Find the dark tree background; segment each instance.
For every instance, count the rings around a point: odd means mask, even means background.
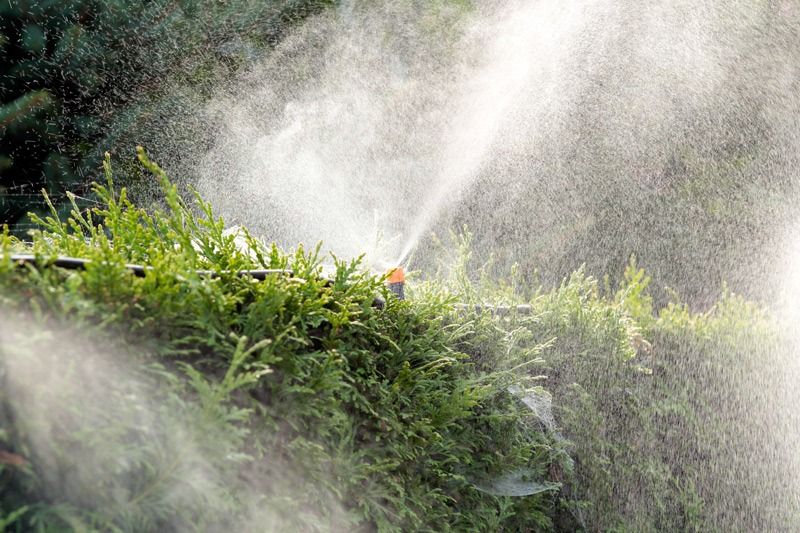
[[[117,140],[136,124],[136,117],[154,112],[152,104],[175,79],[199,88],[240,67],[277,43],[288,26],[334,2],[329,0],[12,0],[0,3],[0,223],[16,224],[17,231],[24,231],[26,212],[43,208],[40,190],[44,188],[57,204],[63,206],[68,189],[80,195],[95,175],[103,150],[115,148]]]

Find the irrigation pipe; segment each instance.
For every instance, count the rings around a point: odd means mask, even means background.
[[[46,262],[37,259],[36,255],[28,254],[12,254],[9,259],[17,266],[34,265],[54,266],[71,270],[84,270],[91,260],[79,258],[61,256]],[[465,313],[473,311],[477,314],[486,313],[501,317],[512,315],[531,315],[533,308],[529,305],[504,306],[456,304],[456,310]],[[235,275],[263,281],[269,276],[280,275],[294,276],[294,272],[290,269],[257,269],[253,270],[241,270],[235,271]],[[398,268],[391,272],[387,281],[390,289],[399,299],[404,299],[404,286],[405,280],[402,268]],[[152,271],[153,267],[126,263],[125,268],[138,277],[144,277],[148,271]],[[209,270],[195,270],[199,276],[215,279],[228,272],[224,271],[220,272]],[[373,305],[378,308],[383,308],[385,302],[379,298],[375,298]]]
[[[59,257],[46,263],[45,266],[56,266],[62,268],[73,270],[84,270],[91,261],[83,258],[63,257]],[[282,274],[291,276],[295,273],[289,269],[259,269],[255,270],[239,270],[234,273],[241,277],[251,277],[258,280],[263,280],[272,275]],[[29,264],[35,265],[42,262],[37,260],[36,256],[28,254],[16,254],[10,256],[11,261],[19,266],[23,266]],[[153,267],[131,264],[126,264],[125,267],[137,277],[144,277],[147,271],[153,271]],[[202,277],[214,278],[218,278],[221,274],[230,272],[220,272],[208,270],[196,270],[196,273]]]

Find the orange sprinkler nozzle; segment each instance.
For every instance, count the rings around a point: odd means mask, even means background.
[[[405,277],[403,267],[397,267],[392,270],[389,273],[387,281],[389,289],[396,295],[398,299],[404,299],[404,289]]]
[[[396,267],[389,272],[388,283],[392,284],[395,283],[404,283],[405,279],[404,271],[402,267]]]

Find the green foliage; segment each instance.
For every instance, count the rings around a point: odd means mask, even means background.
[[[653,351],[655,420],[667,430],[662,433],[664,460],[680,466],[681,480],[702,504],[697,530],[791,530],[797,528],[798,511],[795,491],[786,488],[786,479],[791,476],[794,452],[780,441],[785,438],[786,424],[793,424],[795,408],[788,400],[795,385],[787,369],[794,358],[774,319],[763,309],[726,290],[715,306],[706,313],[693,313],[684,305],[673,303],[662,310],[652,334]]]
[[[251,521],[276,530],[325,530],[351,527],[382,530],[449,530],[548,529],[559,484],[550,481],[550,469],[567,461],[558,437],[536,425],[507,387],[526,380],[512,372],[489,372],[454,347],[475,333],[476,322],[450,322],[452,298],[440,293],[411,304],[389,298],[382,279],[360,271],[357,262],[338,261],[330,281],[322,277],[317,252],[300,250],[289,256],[252,238],[245,230],[232,235],[199,197],[195,199],[196,216],[161,171],[140,151],[140,162],[160,180],[168,210],[151,214],[130,204],[125,191],[115,192],[107,159],[108,184],[94,188],[103,205],[88,212],[75,208],[67,220],[33,217],[41,227],[25,249],[39,257],[41,268],[20,269],[9,262],[8,253],[24,246],[8,234],[3,237],[0,269],[4,315],[29,326],[5,325],[0,363],[1,448],[24,458],[26,467],[1,465],[0,511],[12,528],[134,530],[248,528]],[[523,498],[485,490],[495,478],[521,471],[541,489]],[[43,267],[58,254],[90,259],[84,272]],[[290,267],[294,273],[257,281],[234,274],[239,269]],[[125,266],[132,262],[151,266],[143,278],[133,278]],[[388,300],[382,310],[372,305],[377,294]],[[201,277],[197,270],[216,271],[216,278]],[[19,362],[39,361],[33,371]]]
[[[579,270],[552,291],[534,283],[526,287],[516,269],[505,283],[490,279],[494,264],[476,265],[471,252],[471,235],[453,236],[455,253],[431,279],[413,286],[410,299],[422,298],[443,286],[469,303],[530,304],[530,315],[513,314],[500,319],[483,316],[472,317],[479,325],[473,335],[458,348],[492,367],[498,353],[507,354],[508,360],[537,361],[529,370],[551,397],[553,417],[562,436],[570,441],[571,466],[555,478],[563,481],[562,500],[553,520],[558,530],[667,531],[787,530],[798,527],[796,493],[785,489],[790,482],[791,451],[781,445],[785,424],[794,419],[792,406],[781,404],[792,386],[786,368],[793,354],[778,334],[776,321],[765,309],[727,291],[710,311],[701,314],[676,301],[658,309],[648,290],[652,280],[632,257],[615,291]]]
[[[148,531],[175,529],[365,530],[546,531],[788,530],[798,526],[795,493],[785,490],[791,459],[774,427],[788,409],[760,391],[790,385],[781,371],[783,348],[773,318],[763,309],[728,292],[708,313],[696,313],[677,301],[658,309],[648,292],[651,280],[632,259],[615,291],[579,269],[552,291],[528,282],[516,269],[505,282],[491,278],[492,265],[474,266],[469,235],[457,236],[455,251],[436,275],[412,281],[407,302],[390,297],[381,278],[362,271],[358,261],[339,261],[327,279],[322,273],[319,249],[288,254],[260,242],[241,228],[231,232],[199,196],[189,205],[142,149],[138,161],[158,181],[164,194],[164,211],[152,213],[134,206],[113,184],[109,157],[105,165],[107,183],[93,189],[102,205],[86,211],[73,200],[72,213],[63,220],[54,206],[26,245],[5,232],[0,237],[0,482],[0,523],[8,531],[91,530]],[[530,312],[499,316],[461,309],[456,303],[529,304]],[[70,271],[46,265],[59,254],[90,259],[84,271]],[[259,282],[235,272],[254,268],[292,269]],[[36,254],[39,266],[20,268],[8,259],[14,250]],[[126,264],[149,265],[144,277],[132,277]],[[376,295],[387,300],[383,308],[373,306]]]

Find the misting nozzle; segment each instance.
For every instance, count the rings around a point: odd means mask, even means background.
[[[398,299],[403,300],[404,298],[404,291],[405,277],[403,267],[396,267],[389,272],[387,283],[390,290],[396,295]]]

